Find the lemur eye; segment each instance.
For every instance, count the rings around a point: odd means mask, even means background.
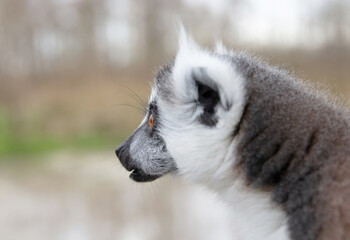
[[[153,128],[154,124],[154,118],[152,114],[149,116],[149,120],[148,118],[150,128]]]

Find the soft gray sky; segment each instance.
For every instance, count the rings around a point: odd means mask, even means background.
[[[317,33],[317,30],[310,32],[310,26],[306,23],[314,17],[317,12],[333,0],[246,0],[243,1],[238,1],[238,8],[237,15],[231,20],[237,21],[236,25],[239,35],[238,37],[241,43],[245,44],[262,45],[266,45],[270,44],[284,46],[284,47],[300,45],[310,45],[310,41],[314,48],[322,44],[325,37]],[[230,15],[233,9],[228,9],[230,2],[229,0],[218,0],[214,1],[208,0],[186,0],[182,1],[192,8],[200,6],[205,6],[215,14],[226,14]],[[346,6],[350,17],[350,1],[343,1]],[[350,30],[347,35],[350,39]]]
[[[17,5],[9,0],[2,0],[5,11],[0,12],[1,33],[0,38],[2,55],[7,57],[0,58],[0,71],[9,72],[15,75],[23,75],[31,71],[39,71],[57,67],[57,61],[64,65],[72,66],[82,59],[91,59],[95,58],[99,61],[123,67],[145,56],[154,56],[156,52],[161,56],[172,56],[177,48],[177,37],[176,20],[182,19],[187,30],[201,44],[208,46],[216,40],[221,40],[229,46],[244,46],[244,48],[265,47],[279,47],[286,49],[291,47],[306,48],[316,48],[325,44],[350,44],[350,0],[204,0],[181,0],[185,7],[179,5],[180,1],[173,1],[107,0],[103,1],[95,0],[26,0],[18,1]],[[16,13],[5,15],[8,10]],[[148,50],[152,48],[152,55]],[[19,39],[19,34],[23,34]]]
[[[310,20],[317,19],[316,13],[330,2],[335,0],[310,0],[306,1],[302,0],[236,0],[237,4],[232,4],[232,1],[226,0],[183,0],[184,4],[193,9],[206,7],[213,16],[228,16],[234,29],[235,35],[233,41],[237,44],[251,47],[272,46],[285,48],[294,47],[318,48],[325,42],[326,38],[325,33],[316,28],[310,26]],[[105,41],[108,46],[119,49],[115,57],[119,64],[127,64],[131,58],[129,49],[135,38],[132,31],[128,27],[127,23],[119,20],[127,16],[128,12],[129,2],[124,0],[110,0],[110,9],[111,17],[104,30]],[[208,30],[212,32],[212,39],[219,40],[224,37],[217,34],[209,25]],[[171,36],[176,30],[174,24],[166,29]],[[347,6],[350,15],[350,1],[343,1]],[[205,25],[210,23],[206,22],[204,15],[203,22],[203,28],[207,31]],[[189,34],[192,30],[185,24],[185,28],[189,28]],[[349,27],[348,37],[350,40],[350,29]],[[59,0],[62,1],[76,1],[74,0]]]

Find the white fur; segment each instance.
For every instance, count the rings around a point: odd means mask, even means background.
[[[166,143],[168,150],[174,159],[178,168],[178,174],[189,181],[203,184],[214,190],[226,200],[232,208],[234,220],[241,230],[241,235],[246,239],[289,239],[286,224],[286,217],[280,208],[274,205],[270,199],[270,194],[251,189],[244,185],[242,177],[234,170],[237,140],[232,141],[232,134],[242,114],[245,103],[245,92],[244,79],[235,70],[232,64],[203,50],[182,30],[180,38],[180,47],[174,65],[172,78],[174,86],[174,100],[170,102],[165,99],[158,99],[159,113],[163,123],[161,127],[160,132]],[[197,111],[191,100],[195,99],[197,92],[193,84],[189,83],[192,69],[198,67],[205,68],[210,78],[214,80],[218,86],[222,106],[217,108],[218,123],[212,128],[204,126],[198,122],[198,117],[201,112]],[[152,98],[156,96],[157,89],[153,89]],[[225,102],[233,103],[231,106],[225,106]],[[222,45],[221,52],[226,51]]]
[[[229,53],[225,46],[224,45],[222,41],[217,41],[216,43],[216,47],[215,49],[217,53],[224,55]]]

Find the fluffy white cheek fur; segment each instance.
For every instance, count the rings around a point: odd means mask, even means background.
[[[195,182],[206,183],[228,177],[228,172],[231,168],[233,164],[232,157],[228,149],[232,149],[229,142],[225,138],[217,129],[204,129],[203,127],[189,128],[184,127],[182,130],[167,134],[165,141],[166,141],[168,150],[173,157],[177,165],[180,175],[187,179]]]
[[[217,116],[219,120],[216,126],[211,128],[205,126],[199,123],[198,119],[199,111],[195,114],[184,107],[169,106],[166,102],[159,99],[159,106],[160,114],[164,124],[160,131],[166,143],[168,150],[174,159],[177,165],[179,174],[186,179],[193,182],[209,184],[217,186],[217,184],[223,185],[232,184],[232,180],[234,179],[233,172],[235,161],[235,157],[236,141],[233,140],[232,135],[236,125],[239,121],[243,110],[244,103],[242,98],[231,107],[230,111],[226,112],[222,109],[218,109]],[[185,118],[186,112],[192,113],[191,118]]]

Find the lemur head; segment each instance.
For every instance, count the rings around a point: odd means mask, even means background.
[[[130,177],[137,182],[152,181],[167,173],[174,173],[196,182],[212,182],[225,178],[231,178],[231,166],[235,162],[231,160],[235,152],[232,152],[233,137],[236,127],[239,122],[244,107],[245,97],[244,81],[222,48],[215,51],[207,51],[202,49],[182,31],[180,35],[180,46],[175,60],[168,65],[163,67],[156,76],[149,102],[147,113],[140,125],[128,139],[117,149],[116,153],[122,164],[128,171],[132,171]]]

